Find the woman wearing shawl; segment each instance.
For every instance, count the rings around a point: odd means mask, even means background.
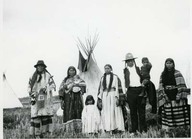
[[[52,124],[53,110],[52,93],[55,88],[56,87],[53,79],[49,72],[46,69],[47,66],[43,63],[45,62],[41,60],[39,60],[35,66],[36,70],[33,75],[30,79],[29,81],[28,92],[30,96],[31,100],[31,120],[30,135],[33,137],[48,137],[52,132]]]
[[[59,92],[59,96],[61,101],[61,107],[63,111],[63,121],[66,126],[69,123],[81,122],[81,115],[83,108],[83,99],[82,95],[84,94],[86,90],[86,86],[84,81],[77,75],[76,76],[76,71],[75,67],[71,66],[70,66],[67,71],[67,76],[63,81],[60,86]],[[72,130],[79,130],[77,126],[76,128],[75,125]],[[66,130],[68,130],[67,127]],[[81,126],[80,124],[79,126]]]
[[[161,75],[160,79],[160,83],[158,93],[158,103],[159,107],[160,123],[162,126],[162,128],[168,129],[173,127],[190,125],[190,109],[188,104],[187,103],[187,95],[189,95],[190,91],[186,86],[184,79],[182,75],[179,71],[175,69],[175,64],[173,60],[174,59],[168,58],[165,62],[165,66],[164,70]]]
[[[103,124],[103,127],[105,131],[114,131],[112,132],[119,131],[125,131],[123,115],[121,106],[119,104],[119,99],[120,93],[123,94],[119,78],[118,77],[118,76],[112,73],[112,66],[108,64],[107,64],[103,67],[105,68],[105,72],[102,78],[101,79],[99,89],[98,98],[101,102],[102,100],[102,110],[100,106],[102,120]]]

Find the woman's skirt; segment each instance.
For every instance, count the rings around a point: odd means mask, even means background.
[[[167,129],[170,127],[172,127],[185,126],[190,125],[190,105],[187,104],[186,100],[181,100],[178,104],[176,101],[172,100],[172,101],[163,105],[160,109],[160,116],[161,120],[162,128]]]

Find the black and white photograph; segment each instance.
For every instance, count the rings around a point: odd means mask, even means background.
[[[1,90],[1,124],[2,133],[0,138],[7,139],[17,139],[62,138],[191,138],[191,75],[192,71],[191,66],[191,15],[191,0],[1,0],[0,13],[2,16],[0,32],[1,46],[1,52],[0,56],[2,64],[0,69],[2,89]]]

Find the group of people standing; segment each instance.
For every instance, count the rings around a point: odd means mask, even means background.
[[[151,114],[152,113],[156,114],[158,109],[159,121],[163,128],[190,125],[190,108],[187,102],[187,96],[190,92],[185,83],[183,76],[179,71],[175,69],[175,64],[173,59],[169,58],[165,60],[164,70],[161,75],[159,87],[156,92],[154,84],[150,79],[150,71],[152,66],[147,57],[142,58],[143,65],[140,69],[136,64],[135,59],[131,53],[127,53],[124,61],[125,63],[124,76],[126,93],[123,93],[121,82],[119,77],[113,73],[113,67],[109,64],[105,64],[104,69],[105,73],[101,78],[98,88],[98,93],[96,101],[92,95],[87,95],[85,101],[83,100],[83,96],[86,92],[86,84],[77,73],[76,68],[72,66],[69,67],[67,71],[67,77],[62,82],[59,89],[59,97],[61,101],[61,107],[63,111],[63,121],[65,125],[76,120],[82,121],[82,130],[86,133],[98,133],[100,130],[112,133],[125,131],[127,127],[127,115],[125,105],[127,102],[129,107],[131,120],[131,126],[128,130],[132,133],[141,132],[147,132],[146,115],[146,109],[147,99],[152,108]],[[46,66],[42,60],[39,60],[35,66],[36,70],[35,72],[29,81],[29,89],[28,91],[31,98],[31,135],[40,136],[51,133],[52,131],[52,119],[53,115],[52,100],[52,92],[55,88],[55,84],[50,73],[46,70]]]

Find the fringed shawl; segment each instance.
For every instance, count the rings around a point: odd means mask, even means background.
[[[65,78],[62,82],[59,89],[59,97],[63,99],[64,97],[64,93],[67,93],[71,91],[73,85],[75,84],[81,88],[81,92],[83,95],[86,91],[86,86],[85,81],[81,79],[79,75],[75,75],[74,77],[69,78]],[[67,85],[68,87],[66,88],[63,86]]]
[[[181,73],[179,72],[181,71],[175,70],[174,75],[176,82],[176,86],[178,90],[178,92],[177,96],[180,96],[180,98],[185,98],[186,100],[187,96],[188,95],[190,94],[190,90],[188,89],[187,89],[184,78],[183,77]],[[162,79],[162,75],[161,75],[159,84],[158,95],[158,105],[161,106],[166,102],[166,98],[165,100],[166,95],[164,91],[164,89]]]

